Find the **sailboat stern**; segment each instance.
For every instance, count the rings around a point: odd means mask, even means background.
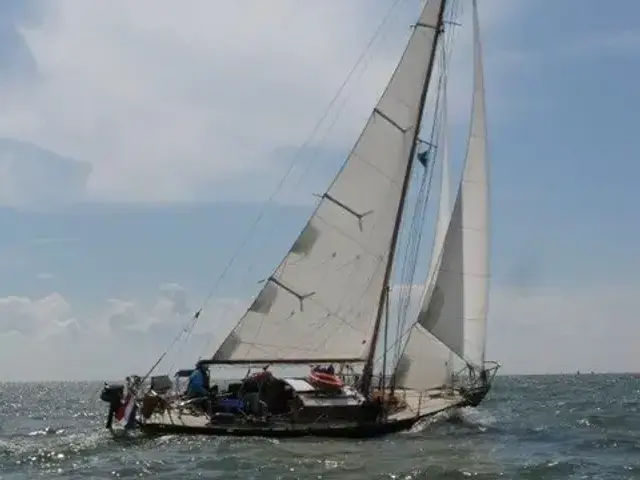
[[[103,402],[107,403],[109,407],[107,417],[105,428],[113,432],[114,420],[126,430],[131,430],[135,428],[137,424],[138,407],[136,393],[139,392],[143,381],[140,376],[134,375],[126,378],[124,383],[105,383],[101,391],[100,397]]]
[[[111,430],[112,428],[113,420],[118,410],[121,406],[124,398],[124,384],[111,384],[105,383],[101,392],[100,397],[103,402],[107,403],[109,408],[105,428]]]

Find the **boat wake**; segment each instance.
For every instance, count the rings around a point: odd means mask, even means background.
[[[448,420],[449,422],[470,428],[474,428],[483,432],[494,427],[497,421],[495,417],[485,410],[478,409],[473,407],[465,407],[454,410]]]
[[[413,427],[404,434],[413,434],[425,432],[436,425],[444,423],[449,421],[453,414],[454,416],[456,411],[453,410],[449,411],[444,411],[423,419],[413,425]]]
[[[411,434],[422,433],[441,425],[450,424],[473,429],[483,432],[494,428],[496,422],[496,418],[485,410],[479,410],[473,407],[464,407],[445,411],[424,419],[415,424],[412,428],[404,433]]]
[[[101,432],[84,434],[86,433],[67,434],[62,428],[54,432],[50,428],[31,432],[25,435],[13,435],[6,441],[0,441],[0,452],[4,457],[17,465],[38,465],[42,464],[53,465],[63,463],[70,458],[81,456],[93,452],[100,452],[109,448],[109,437]]]

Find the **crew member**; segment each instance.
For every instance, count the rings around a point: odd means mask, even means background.
[[[209,393],[208,389],[209,379],[208,375],[204,366],[198,363],[196,367],[189,377],[186,395],[190,398],[207,397]]]

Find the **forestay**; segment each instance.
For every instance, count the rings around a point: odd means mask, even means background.
[[[486,132],[484,84],[477,8],[474,1],[474,81],[473,104],[470,136],[460,188],[457,195],[449,227],[447,231],[437,274],[419,314],[418,322],[466,361],[475,366],[482,367],[485,359],[486,326],[488,306],[489,276],[489,200],[488,165],[486,149]]]
[[[251,306],[215,354],[213,360],[226,361],[304,360],[313,359],[341,360],[364,359],[370,347],[377,307],[382,290],[389,249],[401,195],[401,186],[409,165],[411,148],[416,136],[415,125],[435,34],[435,29],[442,0],[430,0],[424,8],[397,69],[338,176],[322,198],[315,212],[274,274],[269,278]]]

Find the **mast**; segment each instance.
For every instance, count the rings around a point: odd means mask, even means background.
[[[441,166],[438,211],[433,242],[431,249],[430,262],[426,279],[427,288],[424,293],[423,303],[428,304],[430,300],[430,284],[435,281],[441,260],[441,255],[450,221],[451,215],[450,181],[449,170],[449,132],[447,87],[448,89],[448,42],[443,41],[440,48],[441,88],[439,105],[441,114],[440,121],[442,128],[439,135],[438,142]],[[397,364],[392,375],[391,392],[395,390],[397,378],[397,369],[403,365],[401,361],[410,343],[414,352],[430,350],[432,352],[439,349],[439,345],[434,349],[434,340],[430,339],[424,328],[416,319],[412,326],[405,333],[400,326],[397,334],[402,340],[398,342]],[[449,381],[453,373],[454,354],[449,348],[442,344],[449,352],[445,364]],[[422,378],[428,378],[441,379],[440,375],[434,370]],[[427,361],[432,363],[441,361],[438,354],[431,357],[425,357]],[[404,368],[410,368],[405,373],[405,380],[412,370],[405,361]],[[402,338],[408,334],[406,341]]]
[[[387,285],[386,289],[385,302],[385,310],[384,329],[383,352],[383,360],[381,384],[380,388],[384,398],[384,394],[386,386],[387,360],[388,340],[389,315],[390,295],[390,289]]]
[[[413,28],[435,28],[435,34],[425,78],[423,83],[418,112],[415,124],[414,134],[409,156],[409,163],[403,181],[397,213],[390,243],[389,252],[385,269],[383,285],[379,299],[375,323],[369,350],[363,373],[361,389],[366,394],[370,391],[376,349],[386,296],[389,288],[394,259],[410,181],[412,172],[413,162],[417,146],[417,138],[420,132],[425,102],[430,81],[432,75],[439,38],[443,30],[444,13],[446,0],[441,0],[436,26],[417,23]]]

